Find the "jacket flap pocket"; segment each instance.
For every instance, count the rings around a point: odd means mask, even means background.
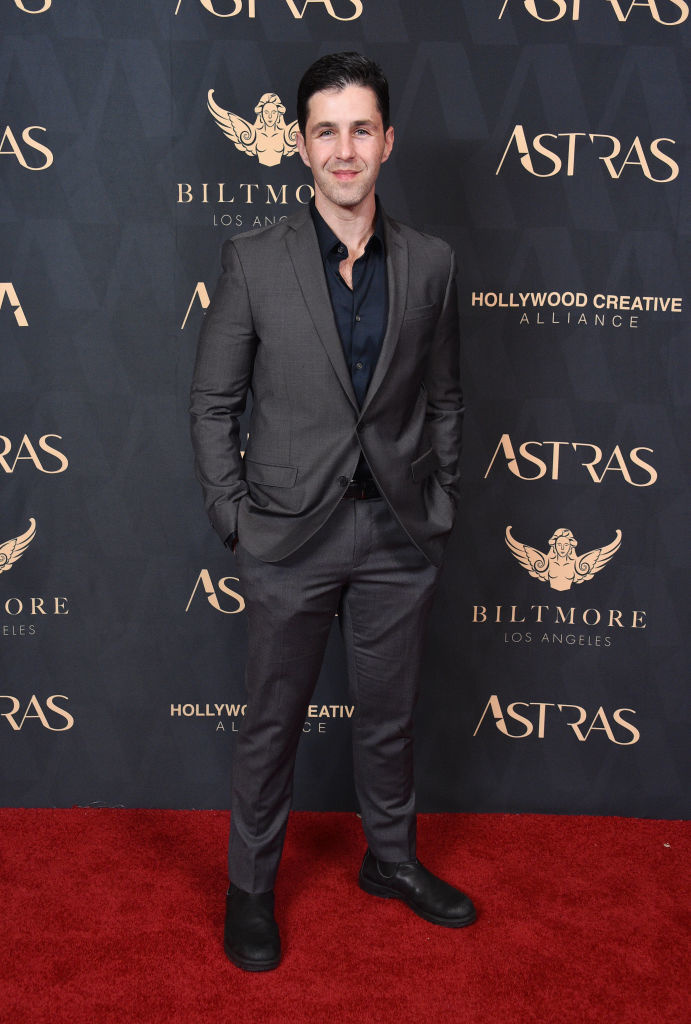
[[[411,464],[411,470],[414,482],[419,482],[428,476],[440,466],[437,454],[433,449],[429,449],[414,461]]]
[[[297,468],[286,466],[278,466],[261,463],[245,458],[244,462],[245,468],[245,476],[248,481],[270,486],[283,487],[293,487],[297,476]]]

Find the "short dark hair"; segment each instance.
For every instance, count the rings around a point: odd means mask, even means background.
[[[389,126],[389,95],[388,82],[381,69],[374,61],[354,51],[324,55],[311,65],[303,75],[298,87],[297,100],[297,118],[300,130],[304,137],[308,102],[312,95],[323,90],[332,89],[342,90],[348,85],[356,85],[370,88],[374,92],[378,109],[381,115],[385,131]]]

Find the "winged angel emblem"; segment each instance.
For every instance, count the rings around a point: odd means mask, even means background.
[[[213,98],[213,90],[208,91],[208,108],[222,131],[234,144],[236,148],[251,156],[256,156],[260,163],[266,166],[277,166],[282,158],[294,155],[297,149],[296,141],[298,126],[297,119],[286,125],[284,118],[285,107],[276,93],[264,93],[254,109],[256,118],[253,124],[239,116],[219,106]]]
[[[570,529],[562,528],[555,531],[549,542],[549,552],[545,554],[537,549],[516,540],[511,533],[511,525],[506,528],[506,543],[516,559],[532,576],[549,584],[551,588],[560,591],[569,590],[573,583],[577,584],[589,580],[604,567],[620,547],[622,534],[618,529],[614,540],[608,544],[578,557],[575,550],[578,543]]]
[[[8,571],[16,561],[20,558],[35,536],[36,528],[36,520],[30,517],[30,522],[29,529],[23,534],[0,545],[0,573]]]

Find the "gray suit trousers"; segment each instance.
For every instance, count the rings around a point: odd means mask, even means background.
[[[273,888],[280,860],[291,803],[295,758],[308,706],[317,681],[334,615],[338,613],[346,651],[351,701],[354,705],[353,732],[354,778],[366,839],[375,857],[387,861],[408,860],[415,855],[415,811],[412,722],[417,693],[424,629],[439,572],[409,539],[383,499],[360,500],[344,499],[323,527],[294,554],[274,564],[260,561],[238,545],[238,572],[245,596],[248,626],[247,709],[238,734],[233,759],[229,867],[230,879],[245,891],[260,892]]]

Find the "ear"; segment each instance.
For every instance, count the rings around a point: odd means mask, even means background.
[[[297,146],[299,154],[303,162],[307,167],[311,168],[311,166],[304,138],[299,130],[296,137]]]
[[[385,162],[390,156],[394,143],[394,128],[391,124],[385,132],[385,145],[382,157],[382,162]]]

